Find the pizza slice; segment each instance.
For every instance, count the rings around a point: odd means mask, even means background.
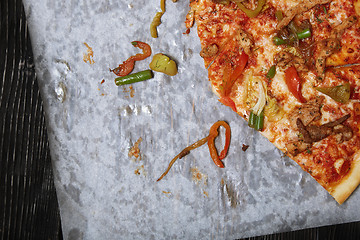
[[[360,67],[356,65],[339,67],[344,65],[360,63],[359,46],[360,37],[358,15],[358,1],[344,0],[281,1],[269,0],[247,1],[233,0],[192,0],[190,4],[190,10],[185,23],[189,29],[195,22],[202,47],[200,54],[203,58],[214,93],[218,96],[220,102],[230,107],[278,148],[295,161],[324,187],[340,204],[344,202],[360,183],[360,103],[359,99],[360,83]]]

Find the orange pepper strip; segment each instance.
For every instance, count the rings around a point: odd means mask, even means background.
[[[207,142],[208,141],[208,137],[206,137],[202,139],[189,146],[184,149],[177,155],[173,158],[165,172],[156,180],[159,181],[168,173],[170,169],[177,159],[180,159],[190,153],[190,151],[201,146]]]
[[[164,173],[156,180],[160,181],[169,171],[177,159],[180,159],[189,154],[191,150],[195,149],[203,145],[207,142],[208,142],[209,150],[210,150],[210,154],[216,165],[221,168],[225,168],[221,160],[226,157],[228,149],[230,144],[231,130],[229,125],[224,121],[218,121],[210,128],[210,132],[208,136],[196,142],[182,150],[181,152],[172,159]],[[214,140],[218,135],[218,128],[221,126],[225,127],[226,130],[225,135],[226,133],[225,145],[219,156],[218,155]]]
[[[138,61],[143,60],[150,56],[152,51],[151,52],[151,47],[147,44],[143,42],[139,41],[134,41],[130,43],[135,47],[137,47],[143,50],[143,53],[139,53],[135,55],[130,57],[116,68],[109,71],[113,72],[118,76],[125,76],[131,73],[134,67],[135,63],[135,61]]]
[[[221,168],[225,168],[222,162],[221,161],[227,154],[228,149],[230,144],[231,130],[229,125],[224,121],[218,121],[210,128],[210,132],[208,138],[208,145],[211,157],[216,165]],[[226,131],[226,136],[224,149],[221,152],[219,157],[215,144],[215,138],[219,135],[218,128],[221,126],[225,127]]]

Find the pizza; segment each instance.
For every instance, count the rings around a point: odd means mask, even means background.
[[[265,0],[190,0],[190,9],[185,21],[188,31],[195,23],[202,48],[200,54],[208,71],[208,77],[214,93],[218,96],[221,103],[229,107],[247,121],[249,126],[258,131],[279,149],[296,162],[333,196],[338,203],[342,204],[360,184],[360,25],[359,20],[360,0],[291,0],[287,1]]]

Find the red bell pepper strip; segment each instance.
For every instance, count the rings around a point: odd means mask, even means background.
[[[296,69],[293,65],[285,70],[285,81],[289,90],[294,96],[296,99],[302,103],[306,102],[305,98],[302,96],[301,89],[301,80],[298,74]]]
[[[224,168],[224,166],[221,160],[221,159],[225,158],[226,155],[230,144],[231,130],[229,125],[224,121],[217,121],[210,129],[210,130],[208,138],[208,145],[211,157],[216,165],[221,168]],[[219,135],[218,128],[221,126],[225,127],[226,130],[225,135],[226,139],[225,140],[225,145],[219,156],[215,145],[215,138]]]
[[[224,96],[220,98],[219,101],[226,106],[230,107],[234,112],[237,112],[236,106],[234,102],[231,98],[227,96]]]
[[[232,72],[228,81],[225,81],[223,93],[223,96],[228,96],[230,93],[233,86],[237,79],[242,73],[248,61],[249,56],[243,51],[240,56],[239,59],[238,63],[233,72]]]
[[[134,41],[130,43],[135,47],[137,47],[143,50],[143,53],[139,53],[135,55],[130,57],[116,68],[111,70],[110,71],[120,77],[125,76],[131,73],[134,67],[136,61],[144,60],[145,59],[151,55],[151,47],[147,44],[143,42],[139,41]]]

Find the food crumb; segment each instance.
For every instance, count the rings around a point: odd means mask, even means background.
[[[242,146],[242,150],[245,152],[249,147],[249,145],[247,145],[243,144]]]
[[[145,176],[147,175],[145,171],[144,165],[140,165],[142,166],[137,167],[134,172],[136,175],[141,175],[141,174]]]
[[[196,168],[191,168],[192,178],[193,181],[197,184],[201,183],[202,182],[205,184],[203,185],[207,185],[207,177],[208,179],[207,175],[202,173],[195,167]]]
[[[139,144],[140,144],[142,140],[141,136],[130,149],[128,155],[130,158],[133,157],[136,159],[134,160],[141,160],[140,157],[141,156],[140,153]]]
[[[123,92],[125,93],[129,93],[130,97],[133,98],[134,96],[135,91],[132,85],[131,86],[130,84],[129,89],[125,86],[123,86]],[[125,96],[125,98],[129,98],[129,96]]]
[[[105,82],[105,80],[103,78],[101,82],[100,84],[106,83]]]
[[[135,93],[133,86],[131,85],[129,86],[130,92],[130,97],[134,97],[134,91]]]
[[[207,191],[203,191],[204,195],[207,197],[209,197],[209,195]]]
[[[84,53],[83,56],[83,61],[85,62],[89,62],[87,63],[92,64],[96,62],[91,58],[95,57],[93,55],[94,53],[91,47],[85,42],[84,43],[84,44],[87,48],[87,54]]]

